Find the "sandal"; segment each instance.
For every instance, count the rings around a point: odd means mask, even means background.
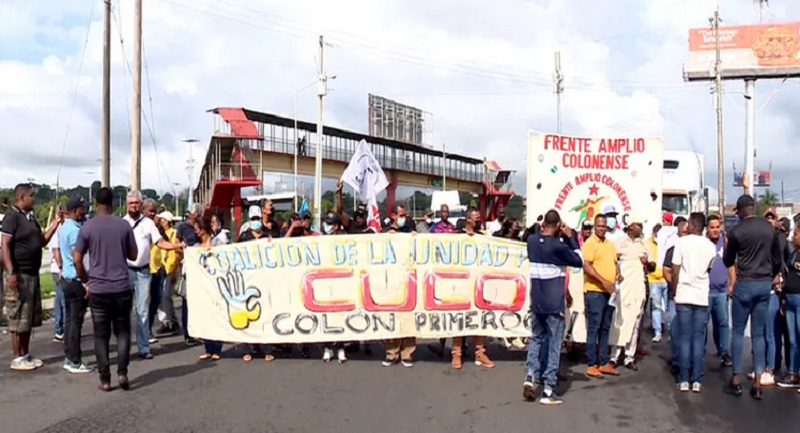
[[[243,356],[242,358],[244,362],[250,362],[252,359],[252,355],[248,353],[244,355]]]
[[[271,362],[275,360],[275,356],[271,354],[266,354],[264,358],[266,362]]]
[[[212,360],[215,361],[219,361],[221,359],[221,355],[217,354],[213,354],[211,357]]]
[[[212,355],[208,353],[204,353],[198,357],[200,358],[198,359],[203,360],[207,360],[213,357],[212,356]]]

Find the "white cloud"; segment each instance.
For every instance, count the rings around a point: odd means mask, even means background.
[[[487,8],[479,2],[413,0],[345,1],[144,0],[144,40],[152,97],[153,123],[160,157],[168,172],[158,168],[148,128],[143,121],[143,185],[168,190],[174,182],[186,183],[187,148],[179,140],[188,137],[201,139],[194,156],[200,161],[213,124],[207,108],[236,105],[291,117],[295,91],[315,78],[316,35],[322,32],[333,46],[325,48],[326,71],[338,76],[326,101],[325,123],[366,132],[366,94],[372,91],[433,112],[436,146],[446,141],[448,150],[497,160],[502,166],[525,173],[523,150],[527,129],[555,130],[555,102],[552,83],[553,51],[561,50],[566,89],[563,98],[563,130],[580,134],[664,135],[669,148],[694,149],[707,154],[707,179],[715,185],[715,132],[711,98],[705,85],[682,83],[687,28],[705,25],[715,2],[621,0],[613,5],[590,0],[537,2],[508,0],[500,7]],[[0,57],[0,143],[4,187],[32,175],[42,182],[55,182],[76,82],[77,96],[61,173],[61,184],[86,183],[99,155],[102,54],[102,0],[40,1],[11,0],[0,5],[0,51],[11,55]],[[116,3],[126,50],[123,58],[116,22],[112,22],[112,183],[128,184],[129,170],[131,82],[124,59],[131,60],[133,0],[121,0]],[[758,117],[759,161],[774,160],[776,173],[788,173],[792,161],[784,157],[800,133],[793,120],[799,88],[791,82],[781,88]],[[725,102],[726,170],[734,160],[741,161],[742,119],[730,93]],[[755,19],[750,3],[728,0],[721,5],[727,23],[745,23]],[[764,19],[790,20],[800,18],[800,6],[783,2],[769,9]],[[299,94],[299,118],[315,119],[313,89]],[[82,75],[77,77],[89,13],[95,7]],[[778,82],[759,83],[759,107]],[[145,88],[144,109],[150,118],[149,94]],[[792,188],[800,187],[800,182],[786,178]],[[738,82],[725,86],[732,93]]]

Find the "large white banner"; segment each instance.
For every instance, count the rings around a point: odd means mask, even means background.
[[[645,218],[645,236],[649,236],[652,226],[660,222],[664,143],[661,138],[632,137],[603,137],[595,138],[532,132],[528,134],[527,151],[528,157],[527,204],[526,214],[528,226],[540,220],[547,211],[554,209],[558,211],[563,221],[571,227],[578,228],[584,220],[593,220],[596,215],[613,211],[618,213],[617,228],[622,229],[630,215],[637,213]],[[630,338],[632,326],[643,298],[643,277],[634,276],[633,270],[622,270],[630,276],[621,285],[617,303],[617,311],[611,334],[611,345],[625,345]],[[586,342],[586,324],[583,312],[583,270],[569,269],[569,290],[574,300],[568,316],[576,319],[571,324],[573,341]]]

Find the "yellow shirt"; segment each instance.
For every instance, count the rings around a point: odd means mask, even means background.
[[[171,251],[161,250],[162,264],[168,276],[177,270],[180,263],[180,254],[175,251]],[[169,242],[174,244],[178,243],[177,235],[174,228],[170,227],[165,230],[166,237]]]
[[[594,233],[583,245],[581,249],[584,260],[592,265],[595,271],[605,280],[612,281],[616,281],[617,255],[616,248],[611,240],[605,239],[601,240]],[[584,272],[584,292],[605,292],[602,283],[594,279]]]
[[[655,238],[652,237],[647,240],[647,245],[649,249],[649,257],[651,257],[650,261],[656,261],[656,270],[648,274],[648,279],[649,283],[660,283],[667,282],[663,276],[662,264],[658,262],[658,246]]]
[[[162,256],[160,248],[155,245],[151,245],[150,250],[150,263],[149,265],[151,274],[156,274],[160,269],[162,265]]]

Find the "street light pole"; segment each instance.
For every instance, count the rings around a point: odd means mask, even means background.
[[[297,110],[299,93],[307,89],[317,83],[317,80],[315,80],[295,92],[294,106],[294,181],[294,211],[297,212],[299,207],[298,202],[298,161],[298,142],[299,144],[298,135],[298,119]]]
[[[189,146],[189,159],[187,160],[187,164],[186,171],[187,169],[188,179],[189,183],[188,188],[187,208],[191,208],[193,203],[192,190],[192,176],[193,172],[196,162],[193,158],[192,153],[192,148],[193,144],[200,141],[196,139],[184,139],[181,141]]]
[[[328,77],[325,75],[323,58],[324,50],[324,41],[323,36],[319,36],[319,43],[318,75],[317,86],[317,94],[318,98],[317,109],[317,143],[315,159],[315,170],[314,223],[318,229],[321,227],[321,206],[322,184],[322,163],[323,153],[322,149],[323,139],[323,99],[327,92],[327,83]]]

